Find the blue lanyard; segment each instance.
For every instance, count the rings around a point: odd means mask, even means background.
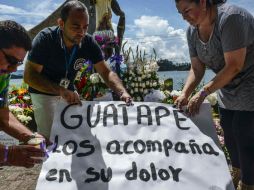
[[[77,49],[78,45],[75,45],[74,48],[73,48],[68,61],[68,53],[66,49],[66,46],[64,46],[65,58],[66,73],[65,78],[67,78],[69,66],[70,66],[74,58],[77,51]]]

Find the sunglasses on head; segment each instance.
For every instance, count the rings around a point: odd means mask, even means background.
[[[10,65],[20,65],[24,63],[13,56],[6,54],[4,50],[2,49],[0,49],[0,51],[4,54],[5,58]]]

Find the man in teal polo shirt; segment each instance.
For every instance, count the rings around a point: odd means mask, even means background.
[[[10,73],[16,71],[18,66],[21,65],[27,51],[31,49],[31,41],[25,29],[20,25],[13,21],[0,21],[0,130],[1,130],[25,143],[32,138],[36,137],[39,138],[43,138],[40,134],[35,134],[18,121],[14,116],[8,109],[8,89],[10,77]],[[37,163],[42,162],[34,157],[43,157],[44,153],[42,150],[31,145],[5,146],[0,144],[0,165],[9,165],[16,166],[33,167]]]

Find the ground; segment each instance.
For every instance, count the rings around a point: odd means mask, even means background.
[[[0,190],[33,190],[36,188],[37,180],[38,179],[41,168],[41,165],[37,165],[33,168],[29,169],[27,169],[23,167],[0,167]]]

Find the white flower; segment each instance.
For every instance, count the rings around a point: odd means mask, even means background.
[[[150,83],[149,81],[146,81],[146,82],[147,87]]]
[[[139,83],[142,79],[141,77],[138,77],[138,78]]]
[[[161,80],[160,78],[159,83],[162,87],[164,84],[164,80]]]
[[[91,75],[89,79],[91,80],[91,83],[95,84],[100,82],[99,74],[97,73],[95,73]]]
[[[151,78],[151,74],[149,72],[147,75],[147,78]]]
[[[170,91],[166,90],[165,89],[164,93],[166,97],[169,97],[171,95]]]
[[[11,105],[7,106],[9,107],[9,109],[11,112],[15,110],[18,106]]]
[[[15,101],[17,97],[15,96],[11,98],[10,97],[9,102],[11,102]]]
[[[156,61],[152,61],[151,60],[150,65],[151,72],[157,72],[159,68],[159,67]]]
[[[10,105],[9,108],[10,111],[14,113],[23,113],[24,109],[17,106]]]
[[[20,115],[17,115],[18,120],[22,122],[23,123],[27,123],[33,119],[29,116],[27,116],[19,114]]]
[[[157,81],[153,82],[153,87],[156,87],[157,86],[157,82],[155,82]]]
[[[147,74],[151,72],[150,65],[148,65],[148,64],[144,66],[144,73]]]
[[[138,88],[134,88],[134,92],[138,92]]]
[[[131,89],[130,92],[132,94],[135,92]]]
[[[177,97],[181,95],[181,91],[174,90],[169,94],[172,96],[176,97],[177,95]]]
[[[23,99],[26,100],[30,100],[30,97],[26,95],[27,96],[23,96]]]
[[[210,103],[212,106],[216,105],[217,101],[217,94],[215,93],[213,93],[209,95],[205,98],[210,102]]]
[[[142,83],[142,88],[145,88],[146,87],[145,83]]]
[[[133,87],[135,87],[135,83],[132,82],[130,86]]]
[[[146,90],[145,88],[143,92],[145,93],[143,94],[145,94],[149,93],[148,92],[147,88]]]

